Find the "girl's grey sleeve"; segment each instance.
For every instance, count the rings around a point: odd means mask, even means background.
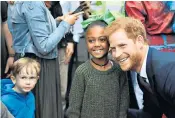
[[[120,99],[120,111],[119,118],[127,118],[127,110],[129,107],[129,87],[128,83],[127,76],[126,72],[124,72],[121,70],[122,71],[120,75],[120,79],[119,77],[120,81],[120,96],[121,94]]]
[[[70,92],[69,99],[69,107],[67,111],[67,114],[68,118],[80,118],[81,114],[81,110],[83,99],[85,88],[85,82],[83,73],[81,68],[77,68],[76,73],[75,71],[75,76],[74,76]]]

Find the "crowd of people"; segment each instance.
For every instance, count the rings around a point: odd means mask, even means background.
[[[174,85],[175,81],[175,1],[77,1],[2,1],[1,4],[1,96],[1,117],[4,118],[68,118],[175,118],[175,89]],[[86,48],[90,56],[87,60],[76,69],[75,74],[73,71],[73,66],[77,57],[77,47],[83,36],[85,38]],[[80,5],[82,9],[79,12],[73,13]]]

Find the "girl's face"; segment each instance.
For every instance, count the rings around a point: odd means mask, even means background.
[[[108,53],[109,48],[109,44],[107,40],[107,36],[104,35],[104,28],[100,26],[95,26],[89,29],[88,30],[86,33],[86,40],[88,52],[93,56],[93,58],[101,59],[102,58]]]

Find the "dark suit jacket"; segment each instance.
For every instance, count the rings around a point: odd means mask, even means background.
[[[156,104],[154,104],[158,102],[155,100],[155,96],[153,95],[152,97],[152,94],[147,94],[146,99],[144,96],[144,103],[143,101],[144,108],[139,110],[138,104],[136,98],[136,97],[133,86],[132,79],[130,73],[130,72],[127,73],[128,75],[129,90],[130,94],[130,105],[128,111],[128,118],[161,118],[162,114],[163,114],[159,106]]]
[[[168,118],[175,118],[175,53],[173,52],[162,52],[155,50],[157,49],[149,48],[146,65],[146,71],[148,78],[149,82],[154,93],[154,95],[157,99],[158,105],[164,114],[165,113]]]
[[[146,98],[145,96],[144,101],[143,105],[144,105],[143,111],[147,112],[149,113],[147,117],[145,113],[141,113],[140,111],[131,110],[128,112],[135,112],[133,113],[128,113],[132,116],[129,118],[144,118],[142,117],[149,118],[161,118],[163,112],[169,118],[175,118],[175,71],[175,53],[163,52],[157,51],[156,49],[150,48],[149,49],[146,65],[146,71],[151,88],[153,91],[153,93],[148,92]],[[133,91],[132,82],[129,74],[128,72],[130,91],[130,108],[138,109],[138,105],[137,104],[135,95]],[[146,94],[145,91],[144,94]]]

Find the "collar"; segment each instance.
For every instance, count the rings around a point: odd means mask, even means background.
[[[149,48],[148,46],[147,48],[146,55],[145,55],[142,67],[140,72],[140,76],[148,79],[146,71],[146,62],[148,54]]]

